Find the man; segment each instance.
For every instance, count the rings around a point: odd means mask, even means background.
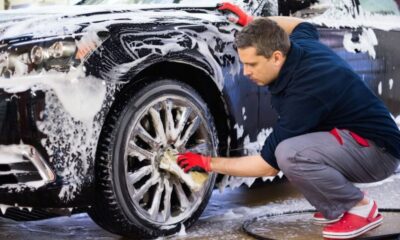
[[[178,164],[186,171],[198,169],[236,176],[256,177],[276,175],[280,169],[318,211],[314,216],[315,221],[321,223],[330,223],[323,227],[323,236],[329,238],[352,238],[362,234],[381,224],[383,218],[379,213],[375,202],[354,186],[352,182],[364,183],[382,180],[388,177],[398,168],[400,153],[400,132],[385,106],[367,87],[349,65],[326,46],[319,42],[317,30],[310,24],[300,19],[288,17],[272,17],[255,19],[254,21],[237,7],[226,2],[219,8],[231,12],[238,16],[237,22],[246,26],[236,35],[236,43],[244,74],[259,86],[268,86],[271,93],[271,101],[279,117],[272,133],[266,140],[260,155],[233,158],[211,157],[189,152],[178,155]]]

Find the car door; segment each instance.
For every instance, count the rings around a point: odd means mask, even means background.
[[[332,48],[335,52],[346,60],[354,69],[377,96],[382,99],[396,120],[399,126],[400,124],[400,49],[396,44],[400,38],[400,24],[399,1],[391,0],[376,1],[366,0],[360,0],[355,3],[354,8],[353,22],[347,27],[337,28],[319,28],[320,36],[321,41]]]
[[[230,141],[231,151],[230,155],[243,155],[248,154],[248,149],[245,148],[247,144],[257,138],[258,130],[259,106],[259,87],[243,75],[242,64],[241,66],[240,73],[231,78],[226,78],[224,86],[224,93],[226,95],[231,115],[231,122],[232,126],[231,127],[232,131],[230,135],[231,137]]]
[[[400,48],[397,44],[400,38],[400,1],[390,0],[377,1],[365,0],[360,0],[360,8],[366,12],[377,16],[371,17],[371,22],[365,24],[365,27],[371,27],[376,36],[377,41],[374,47],[376,54],[374,62],[379,64],[381,71],[376,73],[376,79],[374,83],[371,87],[376,94],[383,100],[393,115],[397,120],[397,124],[400,125],[400,121],[399,117],[400,113]],[[380,25],[381,29],[378,28]]]

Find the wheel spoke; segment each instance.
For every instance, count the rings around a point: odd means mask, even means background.
[[[164,184],[165,191],[164,200],[164,210],[162,214],[163,216],[163,221],[165,222],[170,218],[171,214],[171,200],[172,190],[172,186],[168,179],[165,179]]]
[[[156,131],[157,137],[161,140],[162,144],[167,145],[167,141],[164,128],[159,112],[154,109],[155,108],[150,108],[149,111],[150,115],[151,115],[154,127]]]
[[[184,147],[190,138],[196,131],[200,125],[201,121],[200,117],[198,116],[196,116],[196,117],[191,123],[185,133],[184,136],[179,139],[178,140],[176,145],[180,147]]]
[[[148,211],[152,219],[157,219],[157,215],[159,214],[159,208],[160,208],[162,192],[164,191],[164,184],[160,181],[159,181],[157,189],[155,194],[154,194],[152,202],[151,207]]]
[[[139,159],[141,161],[145,159],[152,160],[155,158],[156,154],[149,151],[138,146],[131,140],[130,142],[129,140],[129,145],[128,154],[131,156],[137,156]]]
[[[128,181],[129,185],[132,185],[139,181],[145,176],[146,176],[152,172],[152,166],[145,166],[139,169],[139,170],[134,172],[130,172],[128,175]]]
[[[172,109],[172,102],[173,101],[167,100],[163,102],[163,103],[165,111],[165,118],[166,136],[168,140],[172,140],[175,141],[177,137],[176,131],[175,128],[175,123],[173,118]]]
[[[148,144],[154,149],[158,148],[160,145],[160,143],[158,139],[154,139],[148,132],[148,131],[144,129],[141,125],[142,124],[138,124],[138,128],[136,129],[136,133],[142,140]]]
[[[144,194],[149,190],[151,186],[155,185],[159,180],[159,176],[154,176],[148,180],[139,190],[134,193],[133,200],[134,198],[137,202],[138,201],[143,198]]]
[[[177,133],[177,137],[180,136],[187,122],[189,117],[192,112],[192,109],[190,107],[187,107],[183,108],[183,109],[179,120],[176,131]],[[176,142],[176,139],[175,140]]]
[[[179,198],[180,205],[182,210],[186,209],[190,204],[188,203],[190,203],[181,185],[181,183],[177,182],[174,183],[175,188],[174,188],[177,194],[178,200]]]

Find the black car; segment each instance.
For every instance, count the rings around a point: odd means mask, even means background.
[[[253,178],[242,179],[211,174],[201,189],[195,191],[173,174],[160,167],[160,161],[166,151],[184,152],[188,150],[210,155],[239,156],[259,152],[277,117],[270,105],[268,87],[259,87],[244,77],[233,41],[234,35],[240,28],[227,20],[224,14],[216,10],[217,1],[206,1],[201,5],[183,1],[169,1],[167,5],[145,4],[117,5],[102,5],[107,2],[85,0],[72,7],[50,7],[13,10],[0,12],[0,197],[3,216],[19,220],[33,220],[56,216],[71,208],[73,212],[86,211],[97,224],[107,230],[124,236],[149,238],[172,234],[193,224],[205,208],[217,180],[221,187],[254,182]],[[399,97],[400,85],[395,81],[400,72],[397,49],[390,46],[399,38],[394,23],[390,31],[374,29],[357,20],[368,15],[372,19],[397,19],[399,10],[382,9],[371,14],[362,0],[344,5],[292,0],[288,1],[244,1],[243,6],[256,15],[298,15],[318,24],[322,41],[333,48],[351,64],[367,83],[388,105],[395,117],[400,113]],[[347,24],[337,25],[336,16],[345,16],[354,20]],[[398,6],[392,1],[390,6]]]

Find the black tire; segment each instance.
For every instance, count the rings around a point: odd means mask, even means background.
[[[208,181],[199,192],[193,192],[175,176],[166,171],[159,169],[157,164],[162,153],[169,148],[174,148],[180,152],[187,150],[200,152],[204,154],[215,155],[217,151],[217,134],[213,119],[205,103],[198,93],[191,86],[176,80],[160,80],[149,84],[139,90],[127,90],[124,94],[106,122],[101,135],[96,159],[95,172],[95,200],[88,213],[98,225],[111,232],[132,238],[153,238],[173,234],[179,231],[183,224],[188,229],[200,216],[207,204],[212,192],[215,182],[216,174],[210,174]],[[164,135],[163,139],[160,129],[159,125],[163,125]],[[142,133],[143,128],[153,139]]]

